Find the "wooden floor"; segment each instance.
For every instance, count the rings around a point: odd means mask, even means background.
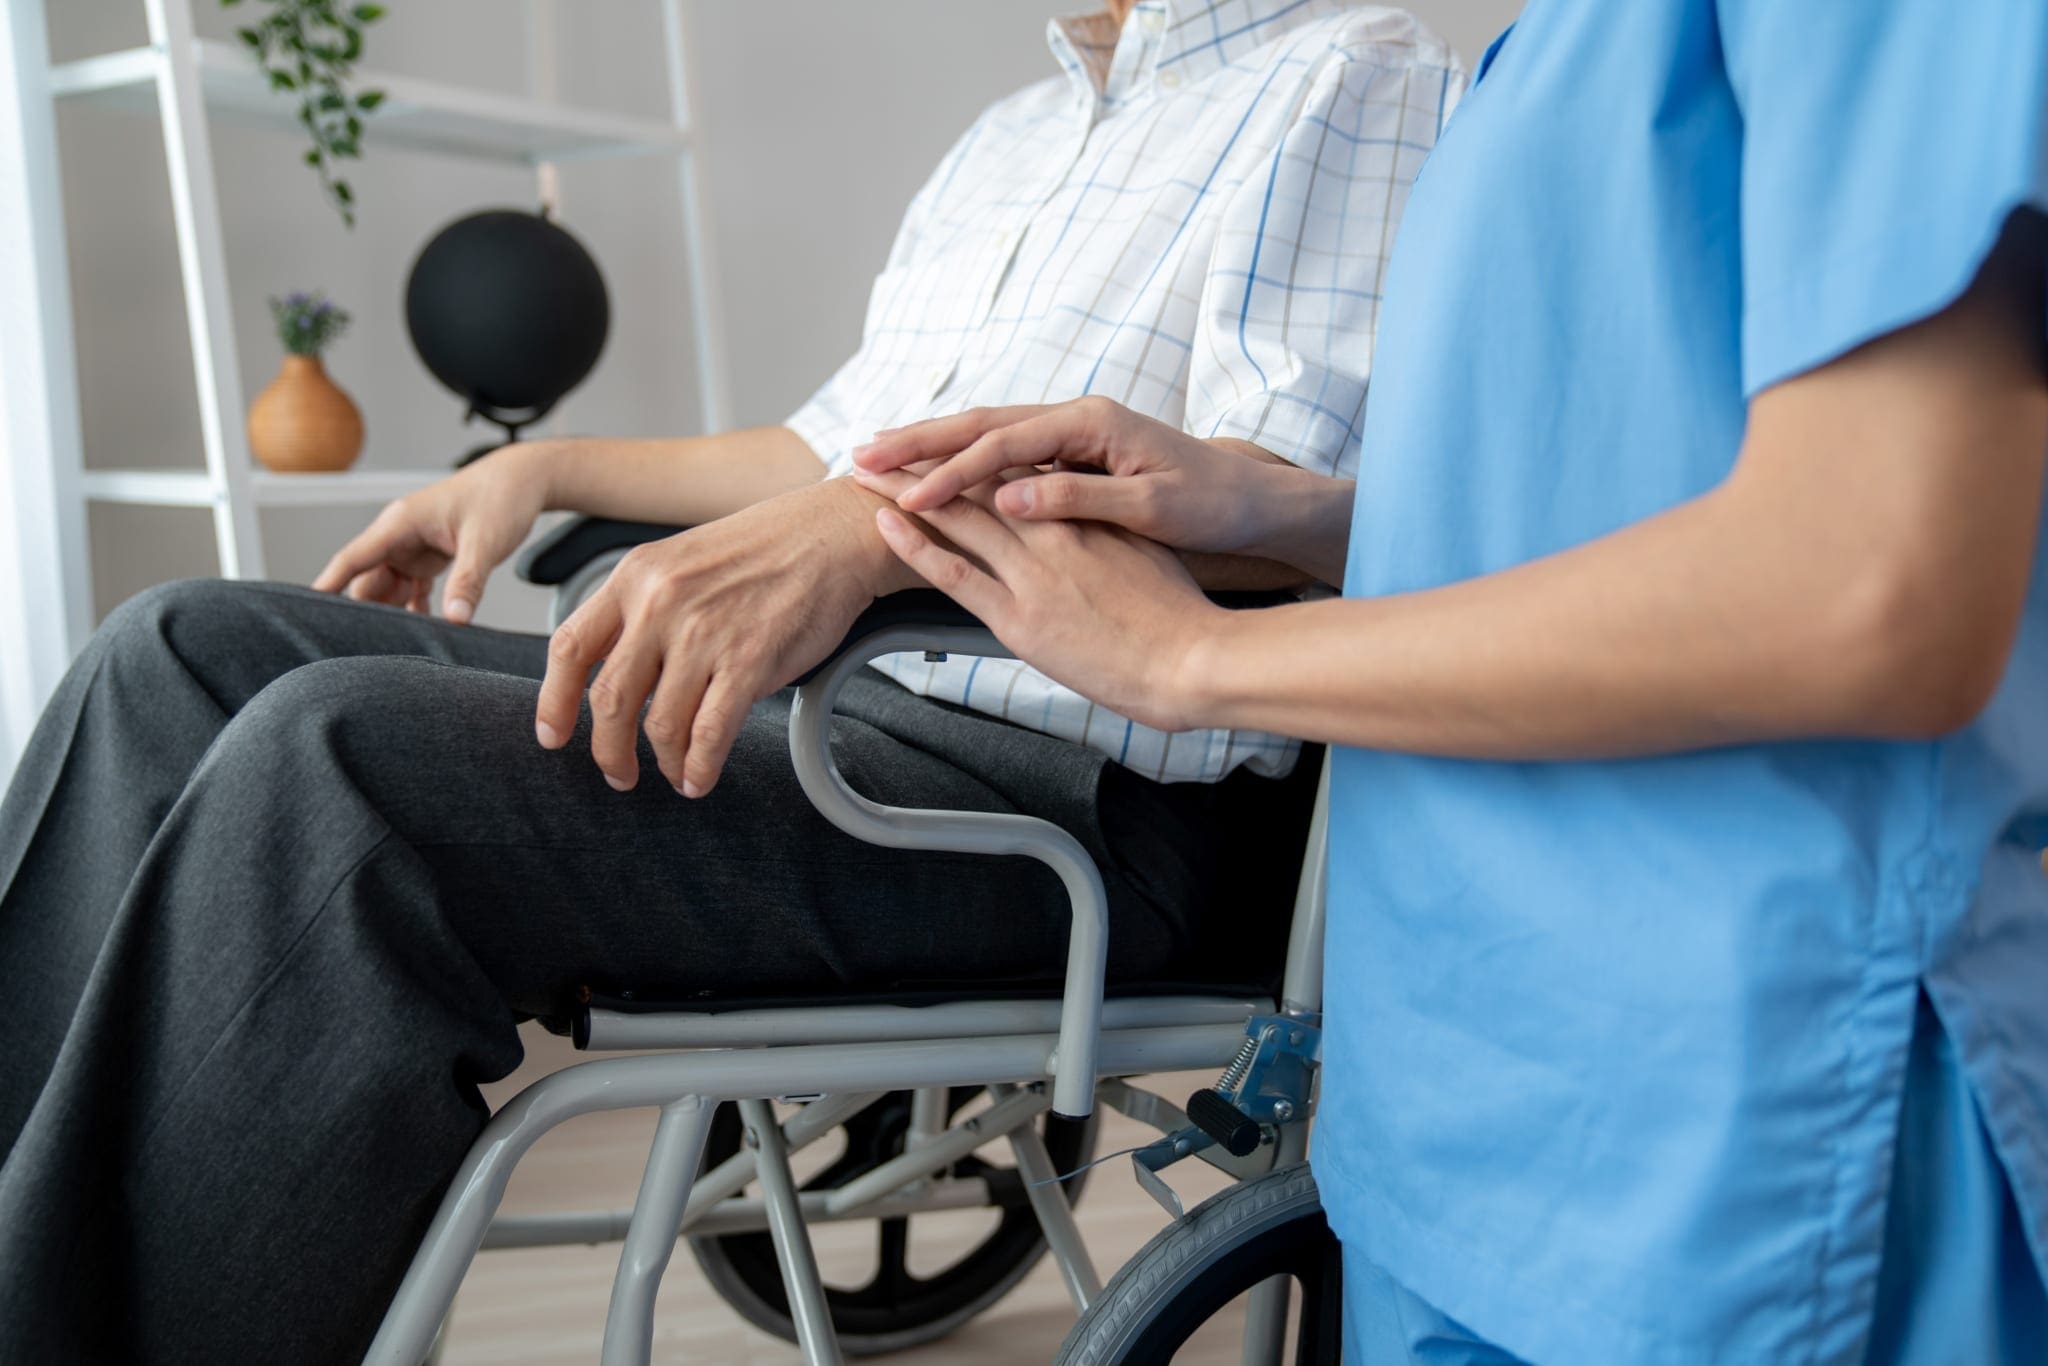
[[[480,1254],[456,1302],[443,1359],[451,1366],[537,1366],[596,1361],[618,1247],[493,1250]],[[630,1207],[653,1128],[653,1112],[623,1112],[575,1120],[540,1143],[514,1176],[504,1208],[509,1212]],[[999,1304],[949,1338],[885,1360],[933,1366],[938,1363],[1047,1364],[1073,1322],[1074,1312],[1051,1261],[1042,1260],[1027,1280]],[[686,1248],[679,1249],[666,1274],[658,1304],[654,1359],[657,1363],[794,1363],[801,1360],[794,1346],[751,1328],[708,1287]],[[1128,1158],[1117,1158],[1093,1171],[1077,1217],[1104,1279],[1164,1225],[1165,1214],[1134,1182]],[[960,1211],[921,1216],[912,1222],[912,1270],[937,1268],[987,1230],[991,1214]],[[863,1258],[872,1267],[873,1224],[822,1225],[813,1237],[826,1280],[857,1285]],[[527,1062],[515,1076],[488,1090],[494,1106],[537,1077],[580,1057],[561,1040],[529,1028]],[[1193,1366],[1238,1361],[1234,1324],[1219,1321],[1176,1358]],[[1171,1180],[1189,1206],[1223,1186],[1225,1178],[1201,1162],[1174,1166]],[[1157,1134],[1107,1111],[1097,1155],[1145,1143]],[[1141,1083],[1177,1101],[1210,1078],[1184,1075]],[[1006,1146],[990,1148],[990,1160],[1010,1165]]]

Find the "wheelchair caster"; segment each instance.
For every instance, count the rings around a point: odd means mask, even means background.
[[[1274,1277],[1285,1277],[1290,1297],[1269,1302],[1268,1338],[1248,1322],[1246,1337],[1261,1336],[1272,1345],[1271,1361],[1279,1362],[1287,1306],[1299,1305],[1293,1329],[1295,1366],[1337,1366],[1341,1352],[1342,1271],[1340,1246],[1328,1226],[1309,1167],[1300,1162],[1226,1189],[1165,1228],[1116,1274],[1067,1335],[1055,1366],[1164,1366],[1203,1327],[1241,1296]]]
[[[836,1285],[831,1256],[820,1246],[828,1309],[845,1355],[870,1356],[896,1352],[944,1337],[995,1303],[1025,1277],[1046,1250],[1019,1173],[970,1154],[939,1177],[988,1180],[1000,1217],[988,1233],[943,1269],[927,1276],[912,1272],[909,1255],[912,1216],[874,1220],[876,1255],[860,1284]],[[690,1238],[691,1251],[710,1284],[744,1319],[771,1334],[794,1343],[796,1335],[772,1242],[764,1232]],[[895,1091],[874,1103],[844,1123],[845,1151],[801,1186],[807,1192],[841,1187],[902,1152],[913,1109],[912,1093]],[[1095,1121],[1071,1121],[1047,1114],[1037,1122],[1055,1169],[1064,1175],[1086,1164],[1095,1147]],[[744,1136],[735,1106],[723,1105],[714,1117],[704,1161],[708,1170],[739,1151]],[[949,1120],[983,1093],[980,1087],[952,1088],[947,1104]],[[1078,1200],[1083,1177],[1066,1183],[1069,1202]]]

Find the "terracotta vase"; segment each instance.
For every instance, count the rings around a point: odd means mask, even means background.
[[[365,435],[361,415],[350,397],[331,380],[318,356],[287,355],[276,378],[254,400],[248,414],[248,436],[253,454],[266,468],[279,473],[339,472],[348,468],[359,455]]]

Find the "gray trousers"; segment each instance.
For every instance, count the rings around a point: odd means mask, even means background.
[[[640,787],[614,794],[578,742],[550,754],[531,738],[544,639],[466,627],[281,586],[192,582],[150,590],[114,613],[75,663],[40,723],[0,811],[0,1362],[358,1361],[451,1173],[486,1118],[478,1088],[519,1063],[518,1020],[564,1016],[580,988],[785,996],[1057,977],[1068,921],[1059,882],[1033,862],[879,850],[825,825],[799,791],[786,753],[787,694],[757,706],[713,795],[688,803],[666,787],[643,751]],[[874,675],[849,686],[833,731],[840,765],[857,788],[884,802],[1041,814],[1074,832],[1103,865],[1112,909],[1112,975],[1136,979],[1198,974],[1210,923],[1248,886],[1273,898],[1292,881],[1303,805],[1257,779],[1162,788],[1077,747],[922,699]]]

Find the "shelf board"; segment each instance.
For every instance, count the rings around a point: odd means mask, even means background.
[[[447,476],[450,471],[357,469],[337,474],[283,474],[252,470],[248,482],[251,498],[258,507],[359,507],[383,503],[413,492]],[[166,507],[212,508],[221,496],[204,470],[90,470],[83,472],[81,488],[91,501]]]
[[[253,471],[249,478],[251,492],[258,507],[358,506],[383,503],[409,494],[451,475],[452,469],[421,470],[358,469],[336,474],[280,474],[267,471]]]
[[[92,501],[166,507],[212,507],[216,500],[212,484],[205,471],[163,470],[117,470],[89,469],[82,473],[80,486],[86,498]]]
[[[422,150],[530,166],[539,162],[678,154],[690,144],[688,130],[671,122],[569,108],[542,101],[359,69],[355,87],[385,91],[385,102],[366,118],[366,137],[373,146]],[[201,39],[194,48],[208,111],[224,120],[297,132],[296,103],[289,92],[274,92],[247,52],[233,44]],[[56,96],[129,109],[155,109],[156,84],[167,65],[163,50],[146,46],[59,65],[50,76]]]

